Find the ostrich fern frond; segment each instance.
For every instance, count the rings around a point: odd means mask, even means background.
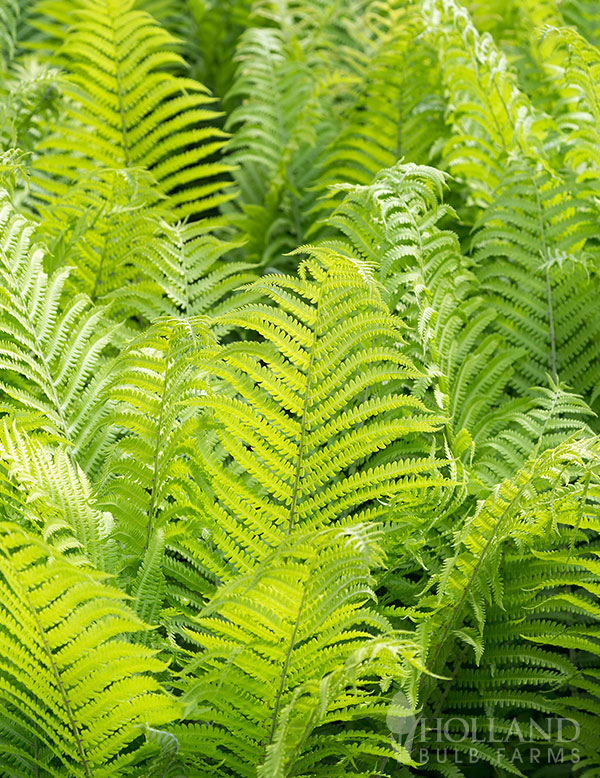
[[[115,524],[114,536],[121,549],[120,568],[124,587],[135,597],[136,612],[149,624],[159,623],[165,597],[182,598],[186,596],[195,603],[211,588],[209,572],[195,564],[186,564],[185,534],[180,525],[187,529],[186,521],[196,516],[199,498],[194,469],[195,447],[203,444],[197,410],[192,403],[203,393],[203,384],[199,377],[198,354],[209,338],[202,321],[165,319],[141,334],[124,349],[117,361],[114,380],[106,391],[115,405],[111,421],[119,437],[105,463],[105,471],[98,487],[97,503],[114,516]],[[174,592],[165,591],[165,576],[167,567],[172,573]],[[184,546],[178,551],[178,540],[182,538]]]
[[[115,325],[107,322],[105,309],[91,306],[89,299],[83,293],[66,302],[63,290],[69,271],[63,267],[49,276],[44,271],[45,249],[33,240],[34,225],[15,214],[6,196],[0,202],[0,324],[2,331],[0,354],[2,404],[3,410],[21,414],[40,413],[43,425],[57,432],[73,446],[73,450],[86,469],[94,470],[109,439],[100,430],[108,410],[100,395],[108,380],[110,363],[105,355],[105,350],[114,337]]]
[[[43,142],[40,148],[45,153],[36,163],[41,197],[53,199],[64,195],[75,180],[97,168],[142,167],[152,172],[161,193],[166,195],[175,216],[202,216],[230,198],[224,188],[224,177],[232,167],[214,157],[222,148],[226,135],[214,125],[218,115],[211,107],[214,100],[202,85],[190,78],[174,75],[170,70],[184,65],[183,59],[172,50],[174,39],[147,14],[134,9],[133,2],[85,0],[73,15],[67,14],[71,26],[59,53],[59,62],[68,74],[67,96],[71,99],[67,119],[52,139]],[[52,16],[53,5],[38,7]]]
[[[451,173],[465,180],[475,204],[479,207],[488,204],[500,180],[505,164],[515,152],[539,157],[551,123],[550,118],[537,115],[526,94],[519,90],[505,55],[497,46],[489,34],[480,34],[473,24],[465,8],[453,0],[424,0],[423,11],[426,33],[438,52],[443,80],[448,95],[449,117],[452,127],[452,137],[444,147],[442,158]]]
[[[259,335],[214,349],[201,363],[212,378],[210,391],[198,402],[214,414],[220,444],[213,450],[201,451],[199,461],[208,483],[205,510],[212,540],[228,560],[221,577],[249,570],[290,533],[323,527],[335,522],[372,520],[385,513],[385,499],[395,495],[409,502],[414,491],[445,482],[440,472],[445,462],[431,454],[429,436],[442,420],[404,389],[421,375],[399,348],[402,341],[400,322],[390,315],[368,265],[324,249],[309,249],[311,258],[302,263],[298,276],[270,276],[255,284],[269,302],[245,306],[219,317],[216,323]],[[399,451],[393,447],[400,439],[404,442]]]
[[[24,526],[39,530],[44,538],[63,553],[69,552],[69,557],[72,561],[75,555],[98,570],[109,573],[117,572],[117,550],[112,537],[114,525],[113,516],[98,509],[91,485],[84,472],[77,465],[68,449],[36,438],[19,429],[14,422],[11,427],[5,422],[0,434],[0,456],[7,466],[7,476],[19,491],[21,497],[24,501],[13,520],[19,519]],[[7,509],[15,500],[4,499],[4,505]]]
[[[450,420],[445,429],[457,457],[466,456],[477,461],[485,447],[512,418],[514,403],[502,402],[509,377],[520,354],[517,349],[509,348],[491,329],[495,316],[482,299],[469,261],[463,256],[455,234],[439,226],[442,220],[456,216],[442,200],[447,177],[431,167],[399,163],[392,168],[382,171],[369,186],[343,187],[346,196],[329,222],[347,237],[345,246],[334,239],[325,243],[375,264],[392,308],[399,312],[409,329],[407,336],[410,355],[425,373],[416,386],[422,394],[433,390],[437,403]]]
[[[534,385],[544,385],[547,374],[569,386],[576,387],[594,409],[600,388],[599,358],[600,320],[596,303],[598,280],[593,265],[593,242],[589,253],[586,244],[595,237],[596,206],[580,194],[573,178],[564,180],[534,169],[528,164],[515,161],[504,177],[494,202],[482,215],[474,242],[474,251],[479,279],[490,301],[498,311],[497,325],[508,342],[524,349],[528,359],[522,361],[513,380],[522,392]]]
[[[508,733],[506,742],[518,735],[509,728],[518,713],[540,713],[552,718],[562,717],[576,723],[577,748],[583,758],[594,761],[598,755],[594,714],[598,708],[597,668],[598,664],[598,565],[594,562],[598,541],[598,453],[596,441],[569,441],[530,460],[515,477],[498,487],[457,534],[456,553],[447,560],[438,579],[437,597],[431,599],[432,614],[421,626],[429,651],[428,668],[449,677],[435,688],[429,679],[424,680],[422,702],[439,715],[446,709],[474,719],[494,716],[498,732]],[[464,643],[464,651],[451,648],[455,640]],[[554,739],[542,738],[542,747],[553,744]],[[515,574],[527,559],[528,570]],[[551,695],[539,693],[540,688],[553,689]],[[498,755],[491,754],[487,760],[497,764]]]
[[[190,752],[190,763],[203,773],[218,766],[222,775],[245,776],[257,769],[259,776],[324,775],[343,776],[348,762],[361,774],[385,757],[410,763],[407,751],[393,751],[388,737],[381,737],[374,725],[386,713],[385,698],[380,689],[381,678],[403,682],[412,663],[420,664],[410,635],[395,634],[390,625],[367,603],[374,598],[370,568],[381,563],[377,525],[355,525],[297,536],[279,547],[268,564],[235,579],[219,591],[188,633],[202,649],[183,670],[184,702],[202,721],[177,734],[184,749]],[[333,747],[337,756],[337,764],[329,763]]]
[[[98,573],[71,564],[56,551],[17,526],[5,523],[0,526],[0,619],[3,649],[0,655],[0,755],[2,767],[19,776],[44,772],[49,775],[68,774],[74,778],[123,776],[128,765],[142,757],[144,746],[140,742],[141,726],[147,722],[160,726],[177,717],[177,707],[161,689],[155,677],[166,667],[151,652],[128,641],[124,636],[143,629],[143,625],[123,603],[121,591],[106,584]]]

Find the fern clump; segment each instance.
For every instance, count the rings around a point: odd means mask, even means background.
[[[0,778],[375,778],[598,778],[600,774],[600,524],[600,357],[598,199],[600,120],[600,15],[587,0],[188,0],[3,0],[0,14]]]

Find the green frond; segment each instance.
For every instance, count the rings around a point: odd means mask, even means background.
[[[218,96],[222,98],[231,88],[235,76],[236,66],[234,55],[239,38],[246,28],[251,26],[250,17],[254,4],[254,0],[193,0],[189,4],[191,14],[195,21],[199,60],[196,65],[199,79],[208,86]]]
[[[42,542],[15,525],[4,523],[0,529],[0,621],[2,628],[0,703],[0,753],[2,766],[17,775],[45,773],[50,776],[68,775],[78,778],[124,775],[127,766],[143,755],[139,751],[142,726],[147,722],[160,726],[177,717],[177,706],[162,690],[155,677],[165,668],[148,650],[132,643],[125,637],[145,627],[122,602],[121,592],[105,583],[97,573],[72,564]]]
[[[554,482],[550,489],[539,491],[533,503],[529,502],[519,522],[512,525],[516,546],[508,546],[496,563],[501,576],[495,596],[487,598],[485,626],[482,637],[485,649],[475,662],[468,651],[451,655],[446,649],[446,661],[452,666],[451,677],[430,699],[437,712],[452,711],[452,716],[481,717],[481,727],[493,715],[495,730],[514,745],[523,742],[515,728],[515,720],[520,721],[526,735],[525,740],[542,749],[562,747],[567,753],[574,747],[582,760],[597,760],[597,730],[593,714],[598,710],[597,663],[598,606],[598,566],[594,561],[598,528],[597,519],[598,484],[595,473],[598,461],[597,448],[569,449],[563,446],[555,452],[569,464],[568,477],[553,452],[546,459],[548,474]],[[552,723],[561,718],[569,726],[562,739]],[[510,520],[499,529],[493,543],[502,542],[501,537],[508,528]],[[530,725],[532,712],[541,714],[537,730]],[[483,556],[478,573],[485,581],[487,561]],[[478,553],[490,548],[478,543]]]
[[[58,70],[47,63],[39,61],[36,57],[23,57],[14,61],[3,75],[0,91],[0,147],[3,151],[26,152],[23,156],[23,162],[29,166],[36,147],[49,135],[56,116],[61,109],[62,99],[60,88],[61,79]],[[2,27],[0,20],[0,35]],[[8,188],[5,182],[3,187]]]
[[[110,303],[113,318],[143,317],[148,321],[166,315],[194,316],[232,304],[239,287],[255,278],[252,266],[232,258],[244,242],[227,233],[221,219],[207,219],[187,224],[172,221],[164,200],[158,193],[148,172],[139,169],[103,170],[92,178],[83,178],[62,198],[40,209],[42,224],[40,228],[52,249],[53,262],[58,267],[66,264],[75,267],[68,284],[77,291],[84,291],[95,301]]]
[[[201,216],[210,212],[230,198],[224,181],[232,166],[218,158],[226,136],[215,124],[219,114],[211,107],[214,100],[198,81],[169,72],[174,68],[182,68],[185,62],[173,50],[174,39],[147,14],[132,8],[132,1],[105,0],[100,4],[94,0],[84,0],[74,14],[67,15],[70,26],[57,58],[68,77],[66,93],[70,100],[68,115],[53,138],[42,143],[43,156],[37,160],[39,195],[43,200],[65,195],[73,182],[99,168],[141,167],[151,172],[161,193],[168,196],[169,208],[176,217]],[[37,10],[52,17],[55,5],[41,3]]]
[[[209,338],[205,325],[201,320],[176,320],[166,319],[158,322],[131,342],[118,357],[112,383],[107,388],[107,394],[115,404],[111,422],[119,437],[106,460],[104,474],[98,486],[98,504],[115,516],[114,538],[120,547],[120,568],[124,586],[135,599],[136,612],[149,623],[157,623],[166,596],[171,597],[169,589],[165,590],[163,565],[172,565],[176,591],[172,596],[179,601],[186,596],[184,582],[190,590],[187,596],[192,600],[210,589],[211,567],[202,566],[202,557],[186,562],[185,539],[189,524],[197,514],[200,501],[194,468],[195,447],[203,444],[199,415],[194,403],[201,398],[205,388],[198,367],[198,354]],[[183,539],[183,553],[178,552],[178,539]]]
[[[287,43],[284,31],[269,27],[248,29],[241,38],[236,57],[239,63],[236,81],[227,98],[242,102],[228,117],[227,128],[234,131],[229,147],[232,161],[239,165],[235,175],[240,192],[238,202],[244,215],[240,223],[248,238],[247,253],[252,260],[269,264],[302,242],[307,227],[303,202],[312,177],[317,151],[330,133],[326,106],[331,103],[340,76],[334,72],[321,73]]]
[[[441,420],[401,387],[410,385],[421,375],[398,347],[402,341],[400,322],[390,315],[367,264],[354,261],[326,249],[310,249],[312,257],[301,265],[299,276],[268,276],[255,284],[269,303],[249,304],[218,318],[216,323],[248,332],[247,338],[217,348],[202,359],[211,389],[201,400],[202,407],[213,412],[218,431],[219,447],[200,452],[200,464],[209,485],[204,508],[211,527],[211,541],[218,546],[235,570],[247,571],[290,532],[368,516],[374,518],[386,511],[383,499],[395,495],[408,499],[411,492],[429,484],[444,483],[439,469],[444,464],[431,455],[429,437]],[[406,442],[405,453],[385,458],[386,449],[400,439]]]
[[[539,453],[550,448],[554,448],[567,439],[578,434],[592,435],[588,425],[594,423],[591,417],[595,415],[579,395],[574,394],[549,379],[547,387],[539,387],[530,392],[531,398],[524,398],[502,410],[502,429],[496,424],[492,430],[475,464],[476,473],[489,486],[507,478],[522,466],[533,451]]]
[[[590,0],[565,0],[561,5],[561,13],[566,24],[575,27],[583,37],[596,47],[600,43],[600,22],[597,15],[595,4]]]
[[[3,65],[5,60],[10,60],[14,56],[16,45],[18,23],[20,18],[21,12],[20,4],[19,0],[5,0],[0,6],[0,54],[2,58],[0,61]]]
[[[508,379],[519,356],[519,350],[510,348],[490,329],[495,316],[481,296],[468,260],[463,256],[455,233],[440,228],[440,222],[455,214],[442,200],[447,178],[436,168],[400,163],[380,173],[369,186],[340,187],[347,195],[329,221],[347,238],[346,246],[335,240],[327,243],[350,255],[358,255],[377,266],[379,278],[386,290],[391,305],[408,325],[407,341],[410,355],[425,373],[417,384],[419,396],[432,391],[438,405],[451,420],[445,431],[456,456],[478,459],[486,441],[492,439],[510,418],[509,409],[503,401]]]
[[[577,389],[594,408],[598,397],[600,325],[596,302],[597,277],[594,271],[588,269],[587,243],[595,234],[596,210],[588,199],[580,195],[573,179],[564,180],[536,170],[527,164],[515,162],[507,172],[493,204],[482,216],[479,222],[480,229],[474,239],[474,252],[478,276],[488,298],[498,313],[496,326],[509,343],[524,350],[528,358],[522,361],[513,380],[522,394],[531,386],[545,384],[547,375]]]
[[[529,549],[539,547],[550,534],[555,533],[558,524],[579,522],[576,532],[581,528],[581,494],[589,491],[589,478],[598,456],[593,440],[570,440],[531,458],[514,477],[499,484],[466,520],[456,535],[455,553],[447,558],[437,579],[437,594],[430,598],[431,618],[423,624],[425,639],[429,648],[428,668],[441,673],[450,656],[450,644],[455,640],[466,641],[474,647],[477,662],[484,654],[486,611],[493,606],[501,607],[504,600],[504,578],[501,572],[506,545],[511,541]],[[574,472],[572,484],[566,477],[570,468]],[[472,628],[472,634],[462,626],[466,621]]]
[[[344,120],[340,130],[331,140],[320,161],[322,172],[317,184],[320,194],[325,194],[327,187],[344,182],[362,185],[369,184],[375,174],[383,168],[391,167],[404,153],[402,125],[408,112],[405,103],[406,84],[404,75],[409,46],[413,44],[420,31],[420,23],[412,7],[398,7],[392,2],[373,3],[362,20],[361,38],[361,51],[357,55],[354,65],[357,81],[343,114]],[[320,212],[329,204],[325,201],[316,205]]]
[[[113,314],[120,317],[142,313],[149,320],[170,312],[180,302],[185,271],[174,248],[166,212],[149,174],[145,170],[107,169],[81,179],[62,197],[39,209],[42,223],[41,230],[52,249],[53,261],[56,267],[67,265],[75,267],[69,278],[69,286],[77,292],[84,292],[95,302],[112,303]]]
[[[25,499],[27,508],[22,510],[23,518],[31,522],[44,538],[65,553],[69,549],[82,556],[82,561],[101,571],[116,572],[116,548],[112,539],[114,521],[111,515],[98,509],[90,484],[84,472],[75,464],[69,451],[63,446],[58,447],[44,443],[18,429],[15,423],[10,428],[5,421],[0,432],[0,456],[7,465],[9,475]],[[42,503],[36,508],[36,501]]]
[[[465,181],[474,203],[480,207],[488,204],[500,180],[507,162],[516,153],[538,157],[551,125],[549,118],[536,114],[527,95],[520,91],[505,55],[497,46],[489,34],[478,32],[465,8],[454,0],[424,0],[423,14],[427,37],[438,53],[449,108],[447,119],[451,124],[453,137],[444,146],[442,159],[450,172]]]
[[[561,122],[566,138],[565,162],[576,172],[579,181],[595,181],[600,173],[600,158],[598,154],[600,111],[599,87],[600,83],[600,54],[596,46],[587,41],[572,28],[551,26],[547,23],[544,27],[538,46],[541,60],[549,76],[556,85],[562,111]]]
[[[6,196],[0,203],[0,326],[2,330],[0,357],[2,409],[16,414],[36,412],[40,414],[43,426],[56,431],[72,445],[73,451],[86,470],[95,469],[108,441],[108,437],[99,431],[109,409],[99,398],[108,380],[111,365],[104,352],[114,337],[115,325],[106,322],[106,309],[91,306],[89,298],[81,294],[67,300],[63,292],[68,273],[63,267],[48,276],[44,271],[45,249],[33,240],[34,225],[15,214]]]
[[[394,753],[389,739],[377,733],[372,724],[388,711],[377,683],[381,676],[402,682],[411,663],[418,663],[416,648],[408,635],[396,634],[368,603],[373,597],[370,567],[381,562],[376,526],[357,525],[300,536],[280,547],[268,563],[222,587],[188,633],[201,649],[183,670],[184,703],[201,722],[177,733],[184,750],[190,749],[190,762],[203,772],[218,768],[221,775],[245,775],[276,776],[317,774],[327,766],[333,741],[340,760],[352,762],[359,774],[382,758],[410,761],[403,748]]]
[[[232,235],[219,235],[219,220],[205,220],[198,222],[174,225],[169,231],[170,245],[174,265],[179,268],[176,291],[173,296],[177,312],[186,317],[192,317],[210,314],[217,316],[228,309],[239,305],[241,301],[250,295],[241,289],[256,278],[256,266],[235,259],[237,251],[244,246],[244,241]]]

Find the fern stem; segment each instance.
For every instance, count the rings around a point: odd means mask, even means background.
[[[539,227],[542,246],[542,256],[545,266],[545,281],[548,315],[549,336],[550,340],[551,375],[554,383],[557,383],[558,379],[555,325],[554,320],[552,290],[550,277],[549,258],[545,227],[542,212],[542,206],[537,185],[534,176],[530,176],[533,188],[535,193]]]
[[[95,303],[97,301],[98,291],[101,286],[103,270],[107,252],[107,248],[110,241],[109,233],[107,234],[103,243],[98,269],[94,279],[94,284],[89,298]],[[103,204],[94,220],[93,224],[98,221],[102,213],[105,213],[107,209],[107,203],[103,203]],[[113,200],[115,192],[114,181],[111,184],[111,194],[110,199]]]
[[[291,661],[292,653],[295,647],[298,630],[306,599],[306,595],[307,587],[305,586],[292,633],[286,654],[283,668],[281,673],[280,682],[276,696],[273,712],[271,719],[270,729],[268,741],[268,745],[272,744],[284,690]]]
[[[131,163],[129,151],[129,147],[127,125],[125,120],[125,116],[123,94],[122,81],[120,69],[120,61],[116,60],[116,76],[118,92],[118,107],[121,126],[121,130],[123,141],[123,151],[125,167],[129,167]],[[117,49],[117,43],[115,39],[114,43],[116,52]]]
[[[551,352],[551,373],[554,384],[558,382],[558,378],[557,357],[555,328],[553,310],[553,305],[552,292],[549,269],[546,269],[546,293],[548,308],[549,328]]]
[[[302,412],[301,431],[295,475],[293,492],[288,525],[288,534],[293,530],[297,507],[300,479],[304,457],[305,449],[305,444],[308,410],[312,380],[312,373],[314,362],[317,338],[317,328],[322,297],[322,285],[321,285],[317,304],[315,320],[315,326],[306,378],[306,386]]]
[[[161,400],[157,429],[155,448],[153,456],[153,472],[150,495],[150,502],[148,510],[148,519],[146,527],[146,535],[144,548],[144,552],[148,551],[156,510],[156,491],[158,476],[158,468],[159,458],[162,442],[162,433],[167,389],[170,369],[172,338],[169,338],[169,344],[166,361],[163,389]]]
[[[438,717],[443,710],[444,703],[445,703],[454,682],[459,672],[466,657],[469,647],[466,643],[456,662],[454,668],[452,675],[447,681],[443,692],[435,708],[431,717],[434,721]]]
[[[520,499],[530,479],[526,479],[513,498],[496,524],[492,533],[488,541],[483,549],[477,562],[458,602],[453,609],[442,635],[434,651],[433,659],[427,664],[431,671],[435,671],[437,665],[437,661],[449,635],[455,623],[470,592],[472,586],[502,525],[511,514],[513,509]]]

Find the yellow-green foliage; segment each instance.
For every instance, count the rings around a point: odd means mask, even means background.
[[[600,9],[584,0],[0,0],[0,778],[505,778],[598,778],[600,774],[600,422],[600,260],[598,194],[600,175]]]

